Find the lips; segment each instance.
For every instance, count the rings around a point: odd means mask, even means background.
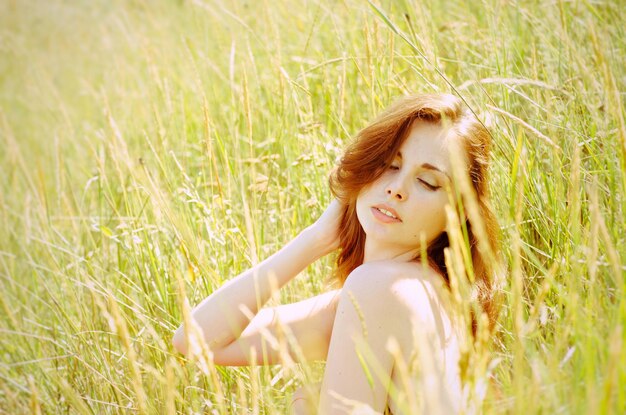
[[[398,214],[394,209],[389,206],[384,204],[379,204],[381,205],[376,205],[371,208],[373,215],[378,219],[386,223],[397,222],[402,222],[402,221]]]

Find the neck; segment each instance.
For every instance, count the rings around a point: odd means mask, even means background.
[[[376,241],[366,238],[364,246],[364,256],[363,263],[374,261],[389,260],[404,262],[408,262],[413,260],[419,256],[420,248],[407,249],[406,247],[377,244]]]

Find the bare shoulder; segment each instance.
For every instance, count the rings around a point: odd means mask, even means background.
[[[343,288],[360,298],[375,301],[383,307],[399,307],[410,310],[411,314],[419,318],[423,321],[427,320],[431,321],[443,318],[447,319],[456,313],[456,309],[453,305],[452,297],[441,274],[429,266],[414,262],[401,262],[389,260],[385,261],[374,261],[363,264],[355,269],[348,277]]]
[[[430,266],[415,262],[402,262],[390,260],[384,260],[382,261],[374,261],[363,264],[353,270],[346,280],[346,284],[353,285],[358,285],[361,283],[391,284],[402,280],[419,281],[438,290],[445,288],[444,277]]]

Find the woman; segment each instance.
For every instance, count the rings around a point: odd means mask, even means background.
[[[467,214],[459,211],[466,225],[472,264],[471,280],[480,308],[493,329],[496,316],[491,262],[497,252],[496,223],[487,201],[487,169],[490,135],[458,98],[444,93],[403,97],[359,133],[344,155],[330,179],[331,190],[336,197],[319,219],[274,255],[220,287],[193,310],[192,319],[212,353],[214,363],[221,365],[274,364],[283,362],[285,351],[270,341],[289,331],[298,345],[290,344],[287,353],[296,361],[326,359],[326,367],[321,385],[312,392],[297,391],[292,405],[295,413],[343,414],[360,406],[378,412],[456,413],[462,409],[462,389],[459,363],[466,339],[461,309],[451,292],[450,276],[444,258],[444,250],[449,244],[447,228],[451,212],[457,212],[460,200],[473,203]],[[261,309],[275,289],[279,289],[310,264],[339,248],[336,272],[341,288],[296,303]],[[178,351],[187,355],[190,330],[181,324],[172,341]],[[460,171],[472,191],[459,193]],[[471,330],[475,336],[478,319],[473,312]]]

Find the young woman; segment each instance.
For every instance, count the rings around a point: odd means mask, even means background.
[[[456,413],[462,410],[462,388],[459,364],[464,342],[475,334],[478,317],[474,312],[471,332],[467,336],[460,309],[452,294],[444,253],[449,244],[447,229],[450,212],[457,212],[459,171],[466,175],[478,215],[460,213],[466,223],[473,271],[472,286],[482,313],[493,327],[497,314],[493,294],[495,289],[490,261],[497,255],[496,223],[487,200],[487,170],[490,134],[456,96],[444,94],[407,96],[397,101],[371,124],[359,132],[330,178],[331,189],[336,198],[316,222],[307,228],[278,252],[225,284],[199,304],[192,312],[192,319],[212,353],[215,364],[231,366],[244,365],[282,363],[285,353],[270,340],[290,331],[299,348],[290,344],[287,352],[295,361],[325,359],[326,365],[322,383],[310,392],[298,389],[292,402],[294,413],[345,414],[359,406],[368,407],[377,413],[392,412]],[[261,309],[275,290],[283,286],[311,263],[338,249],[336,273],[341,288],[296,303]],[[191,330],[182,324],[174,334],[173,345],[183,354],[189,353],[188,341]],[[406,392],[408,385],[418,389]]]

